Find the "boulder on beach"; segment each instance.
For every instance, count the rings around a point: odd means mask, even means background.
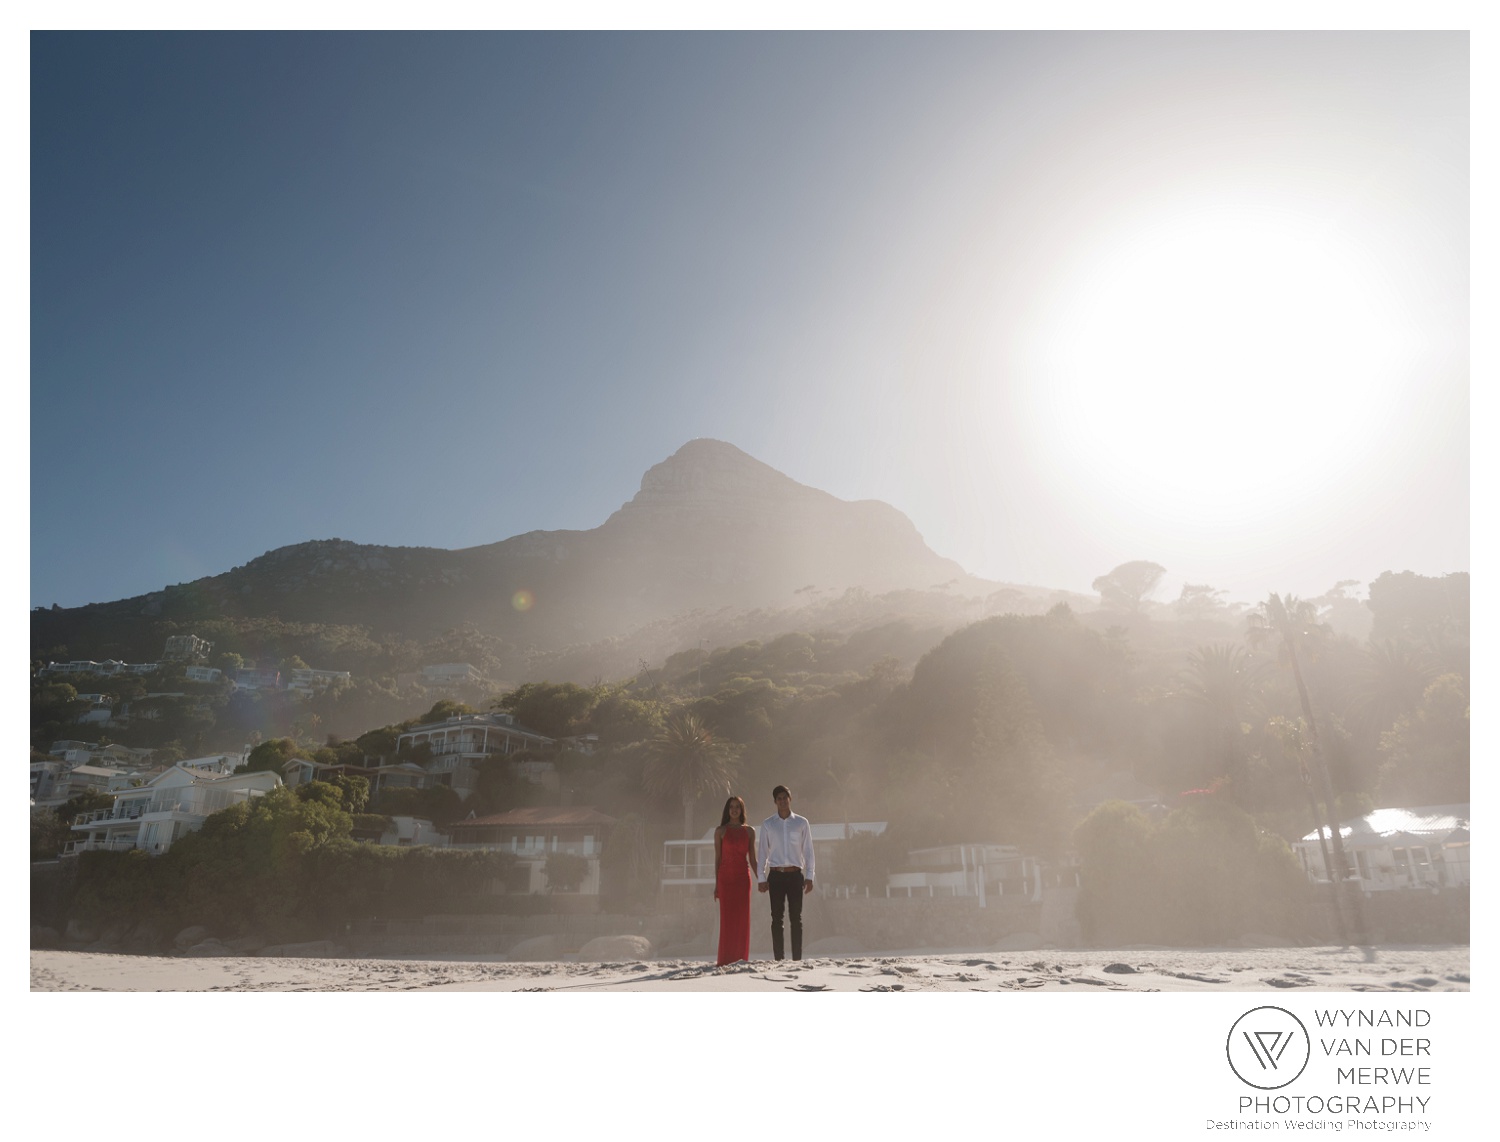
[[[219,939],[212,937],[188,948],[185,954],[190,957],[219,957],[233,955],[232,951]]]
[[[587,942],[580,950],[577,957],[580,962],[616,962],[649,958],[653,954],[650,940],[640,935],[628,934],[597,937]]]
[[[245,935],[230,939],[224,942],[226,947],[235,954],[255,954],[263,950],[267,945],[266,940],[260,936],[252,935]]]
[[[543,935],[522,940],[510,950],[507,957],[509,960],[527,962],[559,960],[563,957],[561,939],[555,935]]]
[[[64,939],[68,944],[77,945],[85,945],[93,943],[99,939],[99,931],[97,926],[90,922],[74,918],[68,920],[64,934]]]
[[[130,931],[122,940],[121,947],[125,952],[151,954],[163,951],[167,942],[166,936],[157,924],[149,921],[143,921]]]
[[[175,937],[173,942],[175,947],[180,951],[184,951],[206,939],[210,934],[207,928],[200,925],[194,925],[181,930]]]

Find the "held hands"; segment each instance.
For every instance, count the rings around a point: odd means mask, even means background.
[[[769,889],[768,882],[762,881],[758,883],[758,891],[762,893],[767,893]]]

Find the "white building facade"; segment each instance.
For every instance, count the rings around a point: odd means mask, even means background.
[[[72,826],[74,838],[64,852],[143,850],[153,854],[165,853],[178,838],[201,827],[208,815],[267,792],[282,783],[278,775],[268,771],[238,774],[225,771],[222,764],[201,769],[188,762],[180,762],[140,787],[117,791],[111,807],[82,815]],[[220,759],[207,758],[200,760],[212,763]]]

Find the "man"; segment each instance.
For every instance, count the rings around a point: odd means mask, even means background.
[[[802,959],[802,899],[813,890],[815,868],[814,853],[810,825],[807,819],[791,812],[791,793],[785,785],[777,785],[773,791],[777,812],[762,823],[760,834],[760,860],[758,890],[771,896],[773,953],[777,961],[784,959],[783,918],[785,911],[790,911],[792,960]]]

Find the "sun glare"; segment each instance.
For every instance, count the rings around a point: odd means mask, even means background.
[[[1264,209],[1215,208],[1159,216],[1082,248],[1043,294],[1043,311],[1021,360],[1029,423],[1040,435],[1039,450],[1081,486],[1124,499],[1147,511],[1184,522],[1253,518],[1274,511],[1289,495],[1346,474],[1379,444],[1411,349],[1387,272],[1344,223]]]

